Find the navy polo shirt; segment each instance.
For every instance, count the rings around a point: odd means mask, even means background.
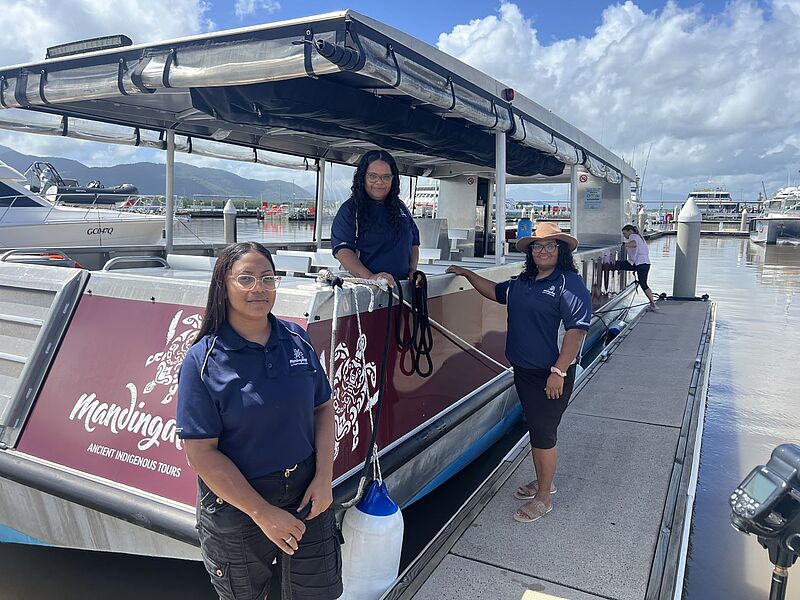
[[[181,439],[218,438],[218,449],[234,462],[246,479],[252,479],[293,466],[307,458],[314,452],[314,408],[329,400],[332,390],[306,333],[298,325],[280,320],[269,314],[272,330],[266,346],[244,339],[226,321],[215,335],[207,335],[189,349],[180,370],[177,409],[177,432]]]
[[[566,272],[556,269],[547,277],[537,281],[532,277],[521,276],[495,285],[496,301],[507,305],[508,319],[506,349],[506,357],[512,365],[533,369],[548,369],[555,364],[560,353],[558,344],[559,326],[563,320],[565,330],[576,329],[589,330],[592,313],[591,295],[578,274],[573,272]]]
[[[384,204],[380,204],[371,200],[367,204],[367,224],[362,230],[356,231],[356,201],[351,197],[339,209],[332,224],[331,233],[331,242],[334,256],[341,248],[348,248],[356,252],[363,265],[373,273],[384,272],[390,273],[395,279],[408,279],[411,266],[411,257],[412,247],[420,245],[419,230],[405,205],[400,202],[403,219],[398,238],[392,234],[389,208]]]

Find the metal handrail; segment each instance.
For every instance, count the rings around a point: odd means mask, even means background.
[[[118,256],[107,261],[101,269],[103,271],[110,271],[113,266],[117,264],[129,262],[155,262],[161,264],[166,269],[170,269],[171,267],[168,262],[164,258],[156,256]]]

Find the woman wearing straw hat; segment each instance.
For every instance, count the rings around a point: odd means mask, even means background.
[[[557,429],[572,392],[575,376],[575,367],[585,333],[589,328],[592,313],[591,296],[577,272],[572,255],[578,244],[577,239],[561,231],[557,225],[549,222],[538,223],[533,235],[519,239],[515,246],[526,255],[525,267],[520,276],[498,284],[457,265],[448,267],[448,272],[466,277],[472,286],[485,297],[507,305],[508,317],[506,357],[513,366],[515,385],[528,425],[536,478],[515,490],[514,497],[526,501],[513,516],[518,522],[533,522],[552,511],[551,495],[557,491],[553,481],[557,464]],[[566,332],[559,349],[559,328],[562,323]]]

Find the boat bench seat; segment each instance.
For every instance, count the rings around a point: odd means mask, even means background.
[[[309,256],[296,256],[292,255],[276,254],[273,258],[276,270],[288,276],[303,276],[310,271],[312,258]]]
[[[209,271],[213,269],[218,257],[193,255],[167,254],[166,259],[171,269],[186,270],[198,270]]]
[[[318,270],[324,268],[331,268],[340,269],[340,263],[333,255],[331,249],[325,249],[316,251],[276,250],[275,256],[284,256],[307,257],[310,259],[312,268]]]
[[[442,251],[438,248],[427,248],[419,247],[419,262],[431,264],[435,261],[441,259],[441,255]]]

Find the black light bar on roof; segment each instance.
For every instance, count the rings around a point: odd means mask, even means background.
[[[117,35],[105,36],[61,44],[47,48],[46,55],[46,59],[51,59],[114,48],[131,46],[133,42],[129,37],[121,34],[115,34]]]

